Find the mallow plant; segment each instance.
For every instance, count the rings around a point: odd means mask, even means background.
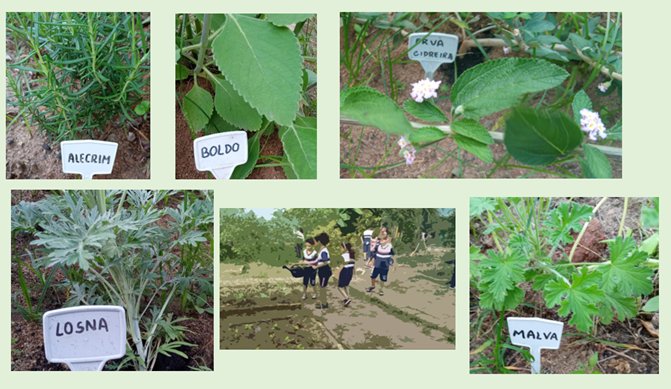
[[[521,352],[527,359],[531,358],[527,351],[511,345],[503,331],[506,327],[505,314],[519,310],[524,306],[532,308],[538,317],[543,309],[557,309],[557,315],[568,320],[565,331],[578,330],[572,334],[591,339],[596,336],[598,326],[634,318],[645,310],[642,303],[652,297],[659,267],[657,245],[651,248],[650,241],[658,242],[657,228],[642,224],[635,230],[626,230],[622,222],[618,231],[606,237],[608,255],[596,252],[598,260],[593,262],[577,262],[574,257],[591,219],[608,198],[602,198],[595,207],[570,201],[556,203],[550,198],[471,198],[470,213],[473,239],[478,240],[481,234],[490,236],[496,248],[483,252],[476,246],[470,247],[470,282],[476,304],[472,308],[476,313],[471,322],[472,338],[490,337],[477,352],[479,356],[472,364],[472,372],[484,371],[510,373],[503,362],[503,349],[508,348]],[[525,300],[525,290],[541,291],[544,308]],[[489,315],[495,320],[493,336],[482,330],[483,323]],[[626,218],[629,199],[625,199],[622,220]],[[492,345],[493,355],[486,355],[483,350]],[[638,235],[640,244],[634,239],[633,234]]]
[[[436,20],[453,20],[463,30],[459,56],[464,48],[476,47],[483,52],[484,62],[459,74],[455,63],[455,78],[451,87],[440,80],[423,79],[411,84],[404,96],[396,89],[391,97],[365,85],[348,84],[342,90],[340,96],[341,123],[375,127],[387,133],[384,158],[373,168],[357,166],[352,159],[365,151],[360,138],[355,150],[351,150],[340,166],[353,173],[372,177],[376,172],[411,164],[424,148],[433,147],[446,155],[433,169],[451,157],[484,173],[489,178],[499,168],[518,168],[570,178],[611,178],[613,174],[609,158],[621,158],[621,149],[612,146],[622,139],[622,122],[613,123],[609,117],[621,109],[594,103],[585,90],[600,73],[610,78],[598,86],[600,97],[621,89],[621,25],[619,13],[614,24],[608,19],[607,28],[599,25],[600,18],[586,20],[577,14],[566,14],[561,19],[546,13],[488,13],[492,24],[471,34],[468,18],[476,21],[484,15],[474,16],[470,13],[455,13],[456,17],[439,15]],[[484,46],[503,46],[504,58],[490,60]],[[462,156],[465,151],[493,167],[484,168],[467,163]],[[490,148],[494,143],[503,143],[507,153],[496,161]],[[501,112],[502,116],[491,129],[485,128],[483,118]],[[438,147],[435,143],[451,137],[456,147],[450,151]],[[476,39],[473,35],[488,30],[495,30],[496,39]],[[386,158],[397,151],[406,161],[385,165]],[[451,106],[446,112],[437,106],[436,101],[450,98]],[[514,51],[521,51],[520,56],[513,58],[506,57]],[[395,62],[382,62],[382,68],[390,68]],[[396,140],[399,147],[389,146],[390,139]],[[355,135],[349,134],[349,142],[356,142]],[[522,165],[509,164],[512,157]],[[577,163],[582,173],[575,174]],[[396,102],[399,97],[405,100],[400,104]],[[432,27],[426,39],[431,39]],[[357,35],[357,41],[366,39]],[[408,116],[418,119],[412,122]],[[503,133],[494,131],[500,127]]]
[[[42,268],[61,267],[67,275],[63,285],[67,291],[67,299],[62,306],[96,305],[105,304],[123,306],[126,312],[128,337],[127,354],[118,367],[132,366],[137,370],[151,370],[159,354],[188,358],[182,348],[194,345],[187,342],[185,336],[188,330],[180,323],[187,319],[181,314],[190,309],[213,313],[206,300],[212,295],[212,267],[213,197],[211,192],[138,191],[65,191],[34,203],[23,202],[12,207],[12,232],[32,233],[35,237],[30,252],[33,266]],[[168,312],[172,301],[181,301],[182,312]],[[179,205],[170,208],[169,201],[176,200]]]
[[[200,131],[206,135],[231,131],[243,130],[248,132],[248,161],[234,170],[232,178],[246,178],[255,168],[281,166],[288,178],[315,179],[317,169],[317,153],[316,98],[313,89],[317,86],[316,67],[316,25],[313,14],[181,14],[176,16],[175,73],[178,82],[177,101],[195,140]],[[265,143],[261,144],[262,135],[271,135],[275,130],[282,143],[284,153],[280,155],[264,155]],[[187,91],[183,93],[182,82],[189,82]],[[207,89],[215,91],[213,95]]]

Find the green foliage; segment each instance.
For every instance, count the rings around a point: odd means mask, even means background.
[[[434,103],[429,100],[424,100],[421,104],[412,99],[408,99],[403,103],[403,107],[406,112],[418,118],[418,119],[433,122],[443,122],[448,121],[444,114]]]
[[[523,163],[534,166],[542,166],[552,163],[558,158],[566,155],[581,144],[583,138],[583,134],[578,125],[566,115],[560,112],[556,112],[551,114],[539,113],[529,109],[515,109],[505,118],[505,126],[504,143],[508,152],[516,159]]]
[[[584,364],[578,361],[579,369],[570,373],[572,374],[603,374],[597,370],[595,370],[595,366],[597,365],[598,361],[598,351],[589,356],[588,364]]]
[[[355,120],[363,125],[376,127],[386,132],[394,134],[408,135],[412,131],[412,127],[407,119],[403,110],[393,101],[383,94],[374,89],[367,87],[359,87],[342,90],[340,97],[340,114],[345,117]]]
[[[409,135],[409,141],[413,143],[437,141],[446,137],[445,133],[439,129],[435,127],[422,127],[415,130]]]
[[[549,219],[544,223],[547,228],[545,232],[550,239],[553,246],[571,244],[574,240],[570,232],[580,231],[582,228],[580,221],[589,222],[593,215],[592,207],[585,205],[580,205],[576,203],[565,202],[549,213]]]
[[[217,15],[199,14],[194,18],[187,14],[176,15],[176,53],[178,82],[193,77],[194,85],[187,95],[176,94],[194,139],[202,129],[207,134],[238,130],[264,132],[249,139],[247,163],[235,169],[232,178],[246,178],[254,169],[269,166],[281,166],[288,178],[315,179],[317,159],[316,138],[316,101],[309,91],[316,86],[316,74],[307,62],[315,58],[314,38],[315,24],[311,19],[314,14],[268,14],[264,15],[236,14]],[[258,159],[264,157],[262,136],[270,136],[276,129],[283,146],[284,154],[265,158],[268,163],[258,164]],[[214,95],[196,85],[203,79],[209,81],[213,87]],[[286,26],[295,24],[292,31]]]
[[[142,102],[143,89],[149,82],[149,34],[144,32],[140,13],[84,13],[70,12],[36,13],[7,13],[6,22],[8,31],[7,39],[19,47],[19,42],[26,42],[28,50],[27,54],[8,63],[7,78],[13,94],[9,96],[10,105],[19,106],[23,115],[28,115],[28,126],[36,125],[55,142],[101,136],[109,122],[121,117],[121,121],[136,119],[130,108]]]
[[[175,348],[180,347],[185,328],[175,323],[186,319],[173,319],[165,310],[173,301],[178,300],[183,311],[213,312],[207,305],[207,298],[213,296],[212,273],[213,196],[211,192],[190,193],[185,191],[183,197],[175,191],[65,191],[61,194],[49,195],[46,199],[31,205],[42,214],[43,218],[32,218],[27,202],[12,207],[13,233],[34,229],[35,240],[31,242],[32,247],[41,246],[40,257],[33,260],[34,269],[52,267],[51,275],[42,285],[45,291],[57,269],[62,268],[67,276],[63,286],[69,288],[69,296],[64,306],[109,304],[123,306],[127,313],[128,345],[128,356],[120,365],[132,364],[137,370],[148,370],[158,354],[186,356]],[[166,206],[170,200],[179,203],[174,209]],[[156,223],[166,215],[167,224]],[[27,226],[26,220],[32,220],[33,227]]]
[[[568,76],[568,72],[558,66],[543,60],[518,58],[511,58],[489,61],[472,68],[461,74],[452,88],[451,98],[457,113],[461,113],[468,118],[475,119],[516,105],[524,94],[546,90],[560,85]]]

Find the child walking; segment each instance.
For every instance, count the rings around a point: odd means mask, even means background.
[[[372,253],[371,249],[372,237],[374,230],[368,229],[363,232],[363,236],[361,238],[362,247],[363,251],[363,255],[365,266],[367,266],[369,261],[372,259]]]
[[[303,261],[298,264],[309,264],[304,267],[304,274],[303,278],[304,292],[302,296],[303,301],[307,298],[308,285],[312,286],[312,300],[317,298],[315,282],[316,278],[317,258],[317,251],[313,249],[315,242],[313,238],[308,238],[305,242],[305,250],[302,251]]]
[[[320,289],[320,304],[315,305],[317,309],[324,309],[328,308],[328,304],[326,301],[326,289],[329,279],[332,275],[332,270],[330,266],[330,257],[326,246],[330,241],[328,234],[322,233],[314,238],[318,245],[319,250],[317,265],[317,273],[319,277]]]
[[[384,283],[386,283],[389,270],[389,267],[393,265],[394,261],[393,257],[394,253],[390,237],[386,233],[383,239],[381,234],[381,240],[375,249],[375,263],[373,271],[371,275],[371,286],[365,290],[368,292],[374,292],[377,283],[379,286],[379,295],[384,295],[383,288]],[[379,274],[380,279],[378,282],[377,278]]]
[[[350,243],[342,243],[341,248],[342,256],[345,262],[345,263],[340,271],[338,279],[338,291],[342,294],[344,298],[343,302],[346,307],[351,301],[351,297],[349,293],[349,285],[351,281],[353,274],[354,270],[355,254]]]

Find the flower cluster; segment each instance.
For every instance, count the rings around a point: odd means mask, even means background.
[[[416,83],[410,84],[414,87],[411,93],[411,96],[416,102],[421,103],[426,99],[432,98],[436,98],[437,96],[436,90],[440,87],[441,81],[433,81],[427,78],[428,79],[421,80]]]
[[[403,155],[406,160],[406,165],[411,165],[413,162],[415,157],[416,149],[403,138],[405,137],[401,137],[398,142],[398,144],[403,150]]]
[[[589,138],[594,141],[598,140],[597,139],[597,135],[604,139],[607,138],[606,129],[598,114],[587,109],[582,109],[580,113],[582,117],[580,121],[581,126],[581,130],[589,133]]]

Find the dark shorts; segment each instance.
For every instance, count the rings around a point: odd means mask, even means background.
[[[324,265],[326,266],[320,267],[317,270],[320,280],[320,286],[325,288],[328,284],[328,280],[332,275],[332,270],[330,266],[328,265]]]
[[[390,268],[381,268],[375,267],[372,274],[371,273],[371,278],[374,279],[379,275],[382,282],[386,282],[389,269]]]
[[[340,271],[338,283],[338,287],[343,288],[349,286],[350,283],[353,276],[353,273],[354,267],[345,267]]]
[[[316,273],[316,269],[315,269],[310,266],[306,267],[304,267],[303,285],[307,287],[308,283],[313,286],[315,286]]]

